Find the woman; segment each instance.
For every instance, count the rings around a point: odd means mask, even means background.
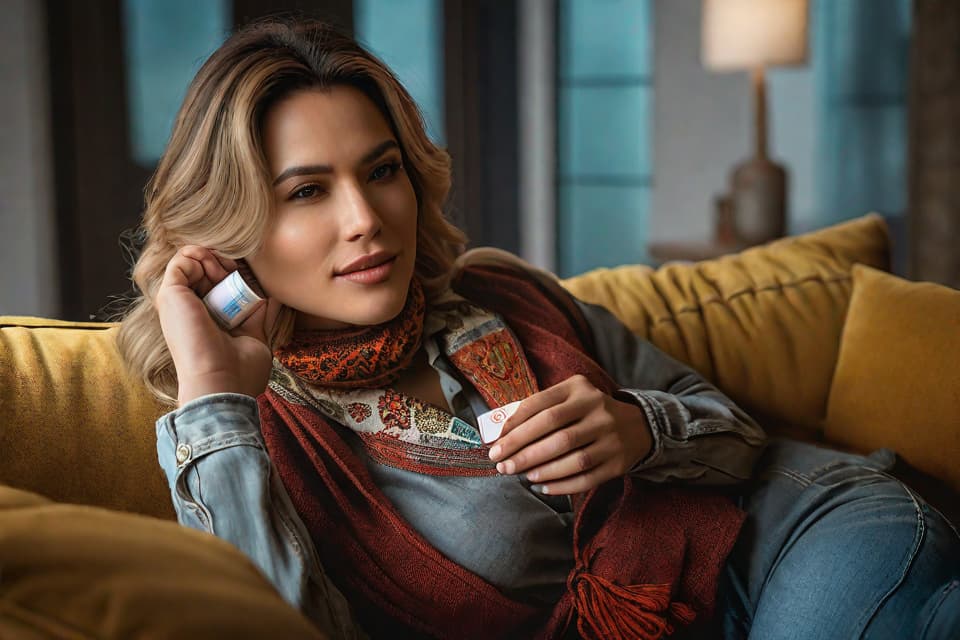
[[[143,295],[124,321],[118,341],[125,359],[157,396],[176,408],[157,422],[158,450],[181,522],[230,540],[253,559],[285,597],[333,637],[517,637],[656,638],[678,631],[770,638],[950,637],[959,631],[956,582],[960,575],[956,531],[885,472],[888,459],[851,456],[786,442],[764,449],[764,434],[742,410],[693,371],[633,336],[606,311],[571,298],[549,277],[498,251],[460,252],[465,239],[441,212],[450,184],[449,157],[427,139],[416,105],[384,65],[352,41],[320,24],[265,22],[244,29],[213,54],[192,82],[147,196],[143,225],[148,239],[133,274]],[[213,321],[200,298],[238,267],[251,270],[268,300],[238,328],[225,332]],[[480,413],[522,400],[493,445],[482,443],[476,422]],[[759,480],[743,486],[760,457]]]

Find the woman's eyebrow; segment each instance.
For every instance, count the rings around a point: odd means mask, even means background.
[[[305,165],[303,166],[296,166],[287,168],[276,177],[272,185],[275,186],[291,177],[301,175],[311,175],[325,173],[332,173],[333,169],[328,165]],[[399,148],[397,142],[392,139],[381,142],[361,158],[361,164],[368,164],[372,162],[389,150],[395,148]]]

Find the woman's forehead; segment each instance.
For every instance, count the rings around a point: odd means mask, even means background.
[[[393,134],[386,120],[372,101],[363,92],[351,87],[339,86],[324,90],[314,89],[296,92],[274,105],[267,114],[264,123],[264,147],[273,168],[283,170],[274,164],[311,164],[320,165],[359,164],[373,148],[386,140],[393,139]]]

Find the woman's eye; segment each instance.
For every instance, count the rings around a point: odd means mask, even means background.
[[[315,185],[308,185],[299,189],[292,194],[292,199],[309,199],[319,194],[319,188]]]
[[[376,168],[371,175],[372,180],[381,180],[390,177],[396,173],[401,166],[399,162],[390,162],[382,165]]]

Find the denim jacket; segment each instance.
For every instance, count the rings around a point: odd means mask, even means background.
[[[169,482],[179,523],[205,531],[231,542],[250,557],[289,603],[303,611],[321,630],[335,637],[366,638],[352,616],[346,599],[324,573],[311,538],[295,510],[267,454],[260,429],[256,399],[232,392],[202,396],[161,417],[156,423],[159,460]],[[604,308],[577,301],[594,335],[597,360],[622,387],[615,396],[634,403],[644,410],[654,440],[651,452],[630,471],[636,476],[654,482],[676,481],[694,484],[729,484],[749,478],[753,464],[766,442],[760,427],[728,398],[694,371],[630,332]],[[474,425],[477,412],[488,410],[476,391],[460,382],[454,369],[427,338],[425,344],[431,366],[437,370],[447,402],[460,419]],[[444,515],[430,511],[433,500],[414,500],[396,506],[415,527],[418,518],[445,536],[445,527],[435,525]],[[453,529],[464,524],[452,515],[448,524]],[[543,501],[562,511],[555,497],[550,501]],[[456,554],[456,545],[447,554]]]

